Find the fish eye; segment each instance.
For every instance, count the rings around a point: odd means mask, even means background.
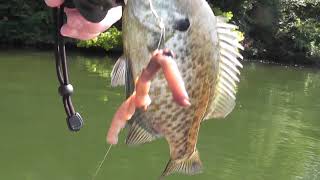
[[[174,29],[178,30],[179,31],[187,31],[190,26],[190,22],[188,18],[183,18],[185,19],[180,19],[175,22]]]

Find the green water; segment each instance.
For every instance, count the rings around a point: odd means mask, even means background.
[[[53,57],[51,53],[23,51],[9,51],[0,53],[0,123],[0,180],[90,180],[103,156],[106,150],[105,135],[111,119],[117,107],[124,97],[122,88],[114,89],[109,86],[110,74],[112,63],[111,59],[99,57],[85,57],[75,53],[69,57],[71,78],[76,91],[73,98],[76,108],[85,119],[85,127],[78,133],[70,133],[66,127],[64,110],[57,92],[57,82],[55,74]],[[316,70],[255,64],[246,64],[242,72],[236,108],[226,120],[211,120],[204,123],[201,128],[198,146],[204,166],[204,173],[192,177],[179,175],[169,176],[168,180],[284,180],[320,180],[320,71]],[[125,133],[122,133],[120,144],[112,148],[111,152],[96,179],[101,180],[111,179],[116,180],[133,179],[142,180],[155,180],[160,175],[168,160],[168,146],[164,140],[134,148],[128,148],[123,142]]]

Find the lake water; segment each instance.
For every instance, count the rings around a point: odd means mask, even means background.
[[[73,99],[76,108],[81,114],[85,120],[85,127],[78,133],[72,133],[68,131],[65,121],[65,115],[61,101],[57,93],[58,84],[55,75],[53,56],[51,52],[17,51],[1,51],[0,56],[0,143],[0,179],[9,180],[90,180],[108,147],[105,141],[105,135],[111,119],[116,109],[124,98],[123,88],[111,88],[109,84],[112,65],[115,61],[105,57],[82,56],[76,53],[72,54],[69,59],[71,80],[75,88]],[[165,179],[171,180],[320,180],[320,71],[312,69],[265,65],[252,63],[246,63],[241,76],[241,81],[238,91],[237,108],[224,120],[211,120],[203,123],[200,132],[198,146],[204,166],[204,171],[201,175],[192,176],[174,175]],[[165,141],[161,140],[134,148],[129,148],[123,143],[126,132],[122,132],[120,144],[113,147],[96,179],[101,180],[123,180],[127,179],[146,180],[154,180],[158,178],[165,166],[169,158],[168,146]]]

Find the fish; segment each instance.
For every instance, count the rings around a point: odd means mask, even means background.
[[[234,110],[236,100],[237,86],[239,82],[240,69],[243,67],[240,61],[243,57],[239,52],[244,48],[239,42],[235,31],[238,27],[229,23],[222,17],[215,16],[207,2],[202,0],[128,0],[123,13],[123,44],[124,54],[116,63],[112,72],[111,82],[112,86],[124,85],[128,98],[134,91],[136,81],[149,62],[153,51],[159,48],[168,48],[175,53],[174,60],[179,70],[187,91],[191,105],[187,107],[183,107],[173,102],[173,98],[163,73],[159,72],[151,81],[149,93],[152,103],[145,109],[137,109],[127,124],[128,134],[125,143],[132,146],[151,142],[160,138],[165,138],[169,146],[170,158],[161,176],[164,177],[176,173],[191,175],[197,174],[202,172],[203,167],[197,147],[198,137],[201,123],[209,119],[224,118]]]

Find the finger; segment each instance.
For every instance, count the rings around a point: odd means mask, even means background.
[[[116,6],[118,7],[111,8],[108,12],[106,16],[101,22],[97,23],[93,23],[84,19],[81,19],[82,22],[85,30],[89,33],[99,33],[103,32],[109,28],[116,22],[120,19],[121,19],[122,13],[122,7],[120,6]]]
[[[95,34],[91,34],[86,32],[82,32],[77,29],[75,29],[71,27],[67,24],[66,24],[62,26],[61,30],[61,34],[64,36],[73,38],[83,40],[87,40],[92,39],[98,36],[99,34],[100,33]]]
[[[147,81],[141,80],[141,78],[140,77],[136,85],[136,96],[135,103],[136,107],[141,108],[143,108],[145,111],[147,108],[151,103],[151,99],[149,95],[148,94],[150,89],[151,81]],[[142,74],[141,77],[145,76],[146,75]]]
[[[68,26],[73,28],[76,29],[80,30],[84,28],[85,23],[86,24],[85,20],[86,21],[81,15],[79,11],[77,9],[65,8],[64,11],[66,14],[67,18],[67,22]]]
[[[67,16],[67,24],[64,25],[61,29],[61,34],[65,36],[82,40],[87,40],[92,39],[96,37],[101,33],[99,32],[89,32],[88,30],[88,26],[92,26],[93,23],[89,23],[79,12],[79,11],[75,9],[65,8],[65,10],[64,10]]]
[[[93,34],[95,33],[80,32],[79,31],[79,35],[76,37],[75,38],[82,40],[89,40],[95,38],[101,34],[99,33],[97,33]]]
[[[135,103],[137,107],[142,107],[145,109],[151,104],[151,100],[148,94],[150,89],[151,81],[154,76],[160,68],[159,64],[152,62],[150,62],[147,67],[148,68],[143,69],[143,70],[140,76],[137,81],[136,86],[136,98]]]
[[[79,11],[75,9],[65,8],[65,12],[67,16],[67,24],[71,27],[93,34],[100,33],[111,27],[114,23],[120,19],[122,15],[122,6],[118,6],[114,8],[111,8],[108,12],[106,16],[101,22],[97,23],[93,23],[87,20],[81,15]]]
[[[124,128],[127,120],[129,120],[133,115],[135,111],[135,102],[134,104],[135,97],[135,93],[133,93],[118,109],[115,114],[113,118],[109,129],[107,135],[107,142],[110,144],[117,144],[118,140],[118,136],[120,132],[120,130]]]
[[[173,95],[174,101],[180,105],[186,107],[191,105],[189,99],[187,92],[185,88],[184,82],[178,69],[177,65],[173,59],[174,55],[170,50],[167,49],[163,50],[157,50],[152,53],[152,57],[146,68],[142,71],[141,75],[138,80],[136,86],[136,90],[137,94],[136,103],[137,106],[142,106],[143,104],[147,106],[150,105],[145,102],[152,103],[148,95],[149,90],[151,81],[156,74],[160,68],[162,69],[166,79],[169,87]]]
[[[127,120],[128,120],[132,117],[134,113],[136,108],[143,108],[146,110],[147,106],[152,102],[148,94],[150,89],[151,81],[161,67],[168,83],[168,85],[173,94],[174,100],[180,105],[186,107],[191,105],[189,99],[188,95],[185,88],[183,80],[176,64],[172,57],[174,57],[173,53],[166,50],[158,50],[154,52],[149,64],[147,66],[142,72],[136,83],[136,90],[119,108],[116,112],[112,120],[112,122],[107,135],[107,142],[111,144],[117,144],[118,140],[118,135],[120,131],[125,125]]]
[[[153,51],[152,56],[153,57],[159,55],[157,54],[162,54],[163,52],[163,50],[161,49],[157,49]]]
[[[57,7],[61,5],[64,1],[65,0],[45,0],[45,3],[50,7]]]
[[[160,64],[169,87],[173,95],[173,98],[175,102],[182,106],[191,106],[187,92],[185,88],[184,82],[180,73],[178,67],[176,63],[172,57],[167,56],[160,54],[155,55],[152,60],[156,61]]]

